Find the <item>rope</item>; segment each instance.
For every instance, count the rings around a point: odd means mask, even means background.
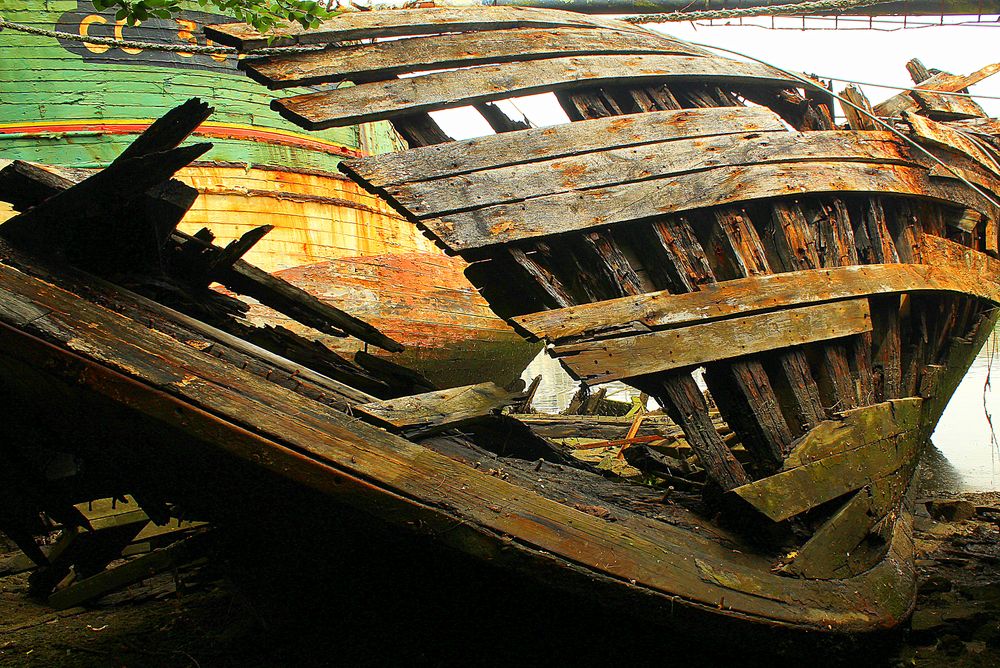
[[[627,16],[620,19],[626,22],[636,24],[678,22],[701,20],[741,18],[762,16],[801,15],[823,11],[839,11],[876,5],[885,4],[888,0],[814,0],[800,3],[786,3],[766,6],[716,10],[698,10],[690,11],[682,10],[666,13]]]
[[[137,49],[172,52],[237,55],[239,50],[230,47],[189,44],[178,44],[156,43],[81,35],[60,31],[44,29],[9,21],[0,16],[0,29],[9,28],[16,31],[46,37],[126,49]],[[324,46],[298,46],[267,48],[246,52],[246,56],[260,56],[301,53],[323,50]]]

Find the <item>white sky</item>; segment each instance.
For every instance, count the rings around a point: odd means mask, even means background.
[[[904,64],[911,58],[919,58],[927,68],[936,68],[956,74],[967,74],[1000,60],[1000,22],[983,25],[949,25],[902,29],[902,18],[875,19],[878,30],[844,29],[866,26],[868,20],[855,17],[838,20],[839,30],[802,30],[803,19],[773,19],[779,30],[765,29],[773,23],[770,18],[745,19],[742,26],[674,23],[650,27],[681,39],[728,48],[763,60],[778,67],[832,78],[836,77],[897,86],[913,86]],[[457,109],[432,114],[455,139],[492,133],[487,124],[476,114]],[[538,125],[546,125],[566,120],[549,95],[517,99],[516,106]],[[1000,73],[969,89],[974,94],[1000,97]],[[868,86],[860,86],[874,105],[899,91]],[[1000,116],[1000,100],[976,98],[989,116]],[[831,19],[806,19],[806,27],[825,28],[832,25]],[[906,19],[909,27],[939,19],[919,18]],[[976,17],[945,17],[944,22],[954,24]],[[839,93],[847,84],[835,80],[834,91]],[[996,15],[983,19],[996,21]]]

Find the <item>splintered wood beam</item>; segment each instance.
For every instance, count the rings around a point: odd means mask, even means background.
[[[964,90],[968,87],[985,79],[1000,71],[1000,62],[986,66],[969,75],[955,75],[944,73],[937,74],[919,84],[918,88],[922,90],[948,92],[959,92]],[[883,117],[891,117],[898,116],[905,111],[918,111],[920,106],[910,91],[904,91],[875,106],[874,111],[876,115]]]
[[[934,121],[928,118],[909,112],[903,112],[903,119],[910,127],[917,140],[927,144],[962,154],[970,158],[994,174],[1000,175],[1000,164],[995,154],[988,151],[971,137],[955,127]]]
[[[866,298],[853,300],[790,308],[774,312],[734,318],[626,337],[554,346],[553,352],[576,377],[590,385],[662,371],[696,366],[706,363],[813,342],[838,338],[871,330],[871,319]]]
[[[398,432],[419,432],[423,434],[462,424],[494,414],[504,407],[516,403],[524,398],[524,392],[511,392],[492,383],[483,383],[353,406],[354,412],[373,424]]]
[[[577,338],[646,333],[651,329],[674,327],[710,320],[722,319],[785,307],[864,297],[870,295],[921,292],[947,292],[976,296],[1000,305],[1000,261],[939,237],[924,235],[920,243],[922,251],[930,254],[926,264],[860,265],[766,275],[732,280],[704,286],[697,292],[675,295],[664,291],[518,316],[512,320],[537,338],[555,342],[573,340]]]
[[[456,175],[618,148],[625,148],[674,140],[742,133],[789,133],[788,129],[775,113],[765,107],[682,109],[588,119],[554,126],[527,129],[504,135],[489,135],[430,147],[342,161],[339,168],[369,188],[383,188],[404,183],[443,178]]]
[[[241,61],[239,66],[253,79],[273,89],[347,81],[364,81],[385,80],[405,73],[489,64],[583,55],[650,54],[705,55],[704,50],[649,32],[611,30],[599,28],[566,27],[545,29],[519,29],[478,32],[459,35],[447,34],[403,40],[392,40],[326,49],[316,52]]]
[[[816,530],[812,537],[799,549],[792,561],[781,568],[781,572],[810,579],[821,579],[846,578],[870,568],[871,564],[857,558],[855,548],[870,535],[873,527],[898,507],[911,481],[912,464],[908,464],[883,478],[876,480],[856,492],[847,502]]]
[[[978,211],[990,211],[994,208],[988,201],[963,185],[933,180],[925,169],[891,164],[840,162],[800,162],[723,167],[706,171],[564,193],[425,219],[420,222],[448,247],[457,252],[534,237],[548,235],[712,206],[763,199],[824,193],[881,193],[906,195],[948,203]]]
[[[391,11],[346,12],[322,23],[316,29],[308,29],[294,23],[278,25],[264,35],[245,23],[216,24],[204,28],[206,36],[218,43],[245,51],[267,47],[316,44],[406,36],[529,28],[587,27],[594,28],[613,26],[617,29],[636,30],[632,25],[589,17],[576,13],[537,8],[501,7],[433,8],[395,9]]]
[[[235,239],[219,252],[214,254],[209,260],[208,277],[212,280],[222,272],[229,269],[270,232],[274,229],[274,225],[262,225],[243,234],[239,239]]]
[[[842,421],[821,422],[813,431],[822,430],[810,440],[811,432],[802,439],[819,458],[799,458],[801,464],[732,491],[774,522],[783,521],[842,495],[859,489],[899,469],[916,457],[922,442],[919,421],[921,399],[913,398],[892,403],[887,411],[884,403],[847,412]]]
[[[273,100],[272,107],[288,120],[306,129],[315,130],[395,118],[415,113],[445,109],[508,98],[605,84],[617,86],[699,78],[719,82],[740,82],[761,85],[802,85],[778,71],[763,65],[716,58],[673,55],[601,56],[579,56],[527,62],[519,62],[427,74],[423,76],[360,84],[355,86]]]
[[[860,88],[852,84],[847,86],[839,95],[851,104],[840,104],[851,130],[877,130],[881,127],[869,116],[862,112],[865,111],[874,114],[871,104]],[[856,107],[861,108],[860,112]]]
[[[214,108],[195,97],[172,109],[149,125],[112,163],[113,164],[141,156],[166,151],[177,147],[214,112]]]
[[[419,218],[438,217],[452,213],[574,192],[664,178],[680,174],[747,165],[804,162],[833,162],[888,163],[917,167],[922,163],[892,133],[830,131],[802,133],[750,133],[665,141],[624,148],[615,148],[589,153],[466,173],[439,179],[427,179],[386,187],[382,190],[409,215]]]

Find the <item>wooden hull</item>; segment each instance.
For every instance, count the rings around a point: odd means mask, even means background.
[[[689,476],[694,461],[709,510],[756,544],[735,548],[749,560],[703,550],[702,541],[672,533],[678,526],[665,518],[658,530],[683,542],[698,585],[655,558],[654,543],[633,566],[638,587],[670,579],[671,590],[695,604],[784,625],[846,631],[892,627],[905,618],[914,596],[908,493],[921,452],[947,401],[996,322],[1000,155],[973,102],[948,96],[980,78],[938,74],[921,85],[946,93],[904,93],[874,108],[895,126],[843,104],[850,126],[833,125],[833,96],[807,78],[758,63],[731,60],[634,26],[543,10],[484,8],[346,16],[308,34],[292,29],[278,36],[286,44],[337,42],[363,31],[412,37],[377,46],[350,47],[351,63],[335,68],[343,52],[271,57],[248,66],[256,79],[278,89],[301,81],[358,84],[279,98],[273,106],[306,130],[325,130],[356,122],[389,120],[410,143],[409,151],[343,162],[342,169],[371,192],[382,195],[446,249],[472,263],[466,273],[495,310],[532,340],[544,340],[570,373],[588,386],[619,379],[655,397],[681,430],[693,456],[684,461],[675,450],[647,453],[666,481]],[[538,93],[550,93],[570,121],[538,129],[511,118],[492,103]],[[496,134],[455,142],[436,124],[429,112],[464,106],[476,109]],[[823,601],[794,621],[785,606],[801,586]],[[257,39],[238,26],[215,26],[212,37],[239,47]],[[505,46],[487,58],[471,45],[503,39]],[[614,554],[619,564],[640,541],[624,537]],[[840,597],[839,588],[849,581],[864,603]],[[715,406],[732,433],[717,429]],[[462,34],[449,34],[440,24],[462,25]],[[691,374],[703,367],[705,388]],[[874,599],[887,605],[872,615]]]
[[[202,193],[181,227],[192,234],[209,222],[221,241],[230,242],[257,225],[274,224],[274,231],[249,253],[248,260],[268,271],[318,269],[347,262],[394,266],[426,254],[422,272],[406,275],[389,270],[393,283],[373,286],[367,297],[384,294],[388,300],[378,317],[411,350],[404,359],[440,383],[459,385],[489,377],[505,383],[515,379],[539,347],[525,343],[494,315],[463,276],[464,262],[446,260],[436,247],[383,202],[337,173],[339,159],[393,150],[400,143],[386,124],[357,126],[314,135],[303,133],[268,108],[268,100],[236,70],[236,57],[118,49],[11,33],[0,49],[0,157],[65,167],[103,168],[162,111],[188,95],[208,95],[226,102],[195,134],[215,144],[206,161],[187,168],[178,176]],[[154,19],[134,28],[115,21],[112,10],[99,12],[87,3],[50,2],[44,11],[0,4],[5,19],[81,34],[161,42],[208,44],[199,26],[222,18],[192,9],[171,20]],[[312,282],[309,289],[350,310],[350,290]],[[338,352],[354,351],[340,340],[329,338],[325,341]]]

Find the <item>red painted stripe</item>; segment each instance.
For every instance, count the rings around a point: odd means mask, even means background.
[[[256,129],[207,124],[203,124],[194,134],[209,137],[248,140],[302,148],[347,157],[362,157],[366,154],[360,150],[299,136],[261,129]],[[98,132],[108,134],[139,134],[147,128],[149,124],[137,123],[70,123],[63,124],[7,126],[0,128],[0,134],[44,134],[66,132]]]

